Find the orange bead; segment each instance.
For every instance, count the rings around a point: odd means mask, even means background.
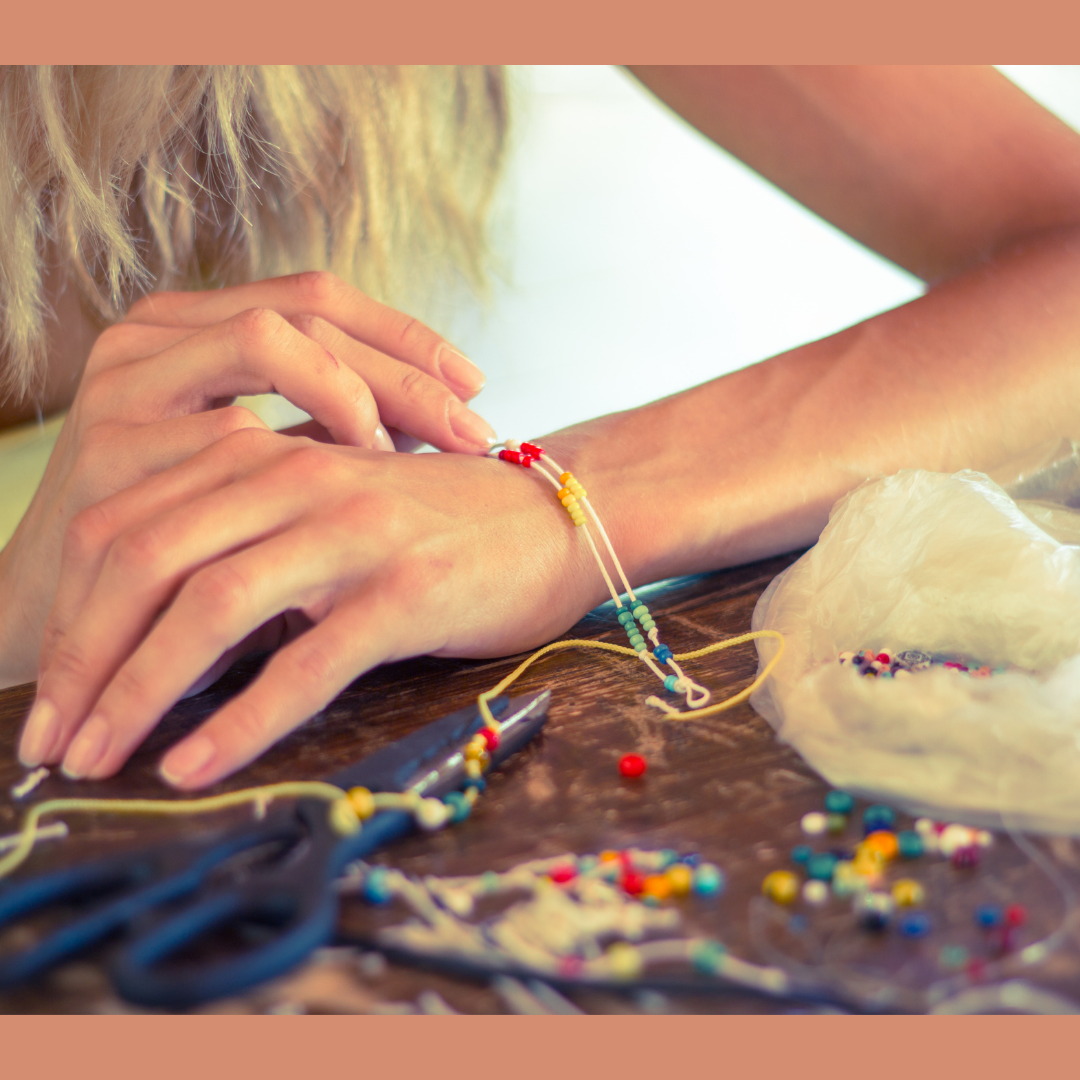
[[[891,861],[897,857],[899,848],[895,833],[882,830],[870,833],[860,844],[860,850],[879,853],[886,861]]]
[[[669,898],[672,892],[672,887],[670,882],[666,876],[657,874],[646,877],[643,885],[642,894],[646,896],[651,896],[658,900],[664,900]]]

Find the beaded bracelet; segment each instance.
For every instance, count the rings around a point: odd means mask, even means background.
[[[542,476],[555,487],[557,499],[566,510],[575,528],[581,529],[616,607],[618,620],[629,638],[630,651],[607,645],[608,650],[634,653],[657,677],[668,692],[684,696],[687,708],[680,710],[652,694],[644,701],[673,718],[701,717],[730,707],[745,699],[764,681],[784,652],[783,636],[774,631],[758,631],[690,653],[677,655],[659,639],[659,630],[646,604],[639,600],[629,582],[607,532],[579,480],[570,472],[562,469],[544,448],[535,443],[506,440],[489,451],[500,460],[529,469]],[[703,655],[716,649],[738,644],[759,637],[770,637],[780,642],[778,651],[748,690],[717,705],[707,707],[712,694],[683,671],[678,661]],[[586,512],[591,519],[628,598],[626,604],[615,586],[589,528]],[[674,674],[666,674],[660,665],[666,665]],[[649,653],[646,637],[654,648]],[[499,693],[509,683],[500,683]],[[602,648],[605,643],[591,643]]]

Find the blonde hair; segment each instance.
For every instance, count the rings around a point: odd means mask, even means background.
[[[392,302],[411,298],[420,283],[454,275],[481,286],[485,267],[485,224],[507,137],[506,75],[497,67],[0,67],[0,396],[24,397],[42,384],[46,356],[45,252],[53,244],[84,297],[104,321],[116,321],[135,297],[153,289],[215,287],[305,269],[329,269],[369,293]]]

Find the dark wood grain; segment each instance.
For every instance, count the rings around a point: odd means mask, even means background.
[[[815,914],[815,932],[802,941],[788,930],[763,929],[747,916],[766,872],[788,864],[803,812],[821,807],[826,785],[746,704],[698,722],[670,722],[642,702],[654,689],[634,662],[584,652],[555,655],[526,674],[514,692],[551,687],[554,695],[545,735],[492,777],[488,792],[466,824],[431,835],[414,835],[384,854],[383,860],[411,873],[465,874],[504,869],[528,858],[632,846],[697,851],[724,868],[729,884],[722,898],[690,912],[693,929],[718,936],[738,955],[766,960],[771,948],[815,963],[873,965],[911,986],[938,976],[937,951],[947,942],[985,951],[968,913],[976,902],[1021,899],[1031,910],[1025,941],[1053,930],[1061,921],[1062,901],[1043,873],[1007,841],[998,841],[979,870],[965,875],[940,860],[919,870],[946,933],[916,944],[859,932],[846,907]],[[346,690],[330,707],[241,773],[215,788],[221,791],[286,779],[319,777],[468,702],[513,669],[514,658],[479,663],[422,658],[378,669]],[[359,969],[350,953],[329,952],[291,980],[212,1007],[220,1011],[253,1011],[293,997],[325,1011],[380,1011],[414,1001],[423,989],[435,989],[459,1011],[503,1012],[501,1000],[488,988],[394,964],[381,973]],[[793,556],[651,587],[644,593],[669,646],[679,652],[748,630],[756,598]],[[37,790],[35,799],[74,793],[112,797],[167,796],[154,770],[164,750],[252,677],[256,664],[239,665],[209,691],[176,707],[117,778],[78,786],[53,775]],[[126,1008],[110,992],[96,956],[0,998],[2,1011],[106,1011]],[[102,817],[70,822],[80,839],[80,856],[205,829],[197,820],[139,821]],[[13,831],[22,810],[7,794],[23,773],[15,760],[16,739],[34,690],[28,686],[0,692],[0,831]],[[748,644],[695,663],[693,672],[723,697],[747,685],[756,670],[756,651]],[[673,999],[662,1007],[690,1011],[756,1011],[788,1008],[743,994]],[[566,636],[624,641],[611,604],[592,612]],[[1041,974],[1058,991],[1080,993],[1080,971],[1072,948],[1065,948]],[[381,917],[356,900],[344,902],[341,933],[363,938]],[[577,999],[587,1011],[614,1012],[659,1006],[623,995],[591,993]],[[72,843],[43,844],[20,874],[33,873],[71,859]],[[622,780],[615,767],[620,754],[633,751],[648,758],[649,772],[641,781]],[[1070,841],[1057,841],[1046,850],[1063,874],[1080,866]]]

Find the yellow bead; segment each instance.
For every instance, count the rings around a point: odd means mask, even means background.
[[[605,956],[613,975],[618,978],[628,980],[638,978],[643,970],[643,960],[638,949],[626,942],[616,942],[607,949]]]
[[[569,507],[577,501],[571,493],[567,493],[566,495],[561,497],[560,500],[561,504],[565,507]]]
[[[900,879],[893,884],[892,891],[892,896],[897,905],[904,907],[921,905],[925,899],[925,890],[920,883],[912,879]]]
[[[879,853],[887,862],[896,858],[898,854],[898,843],[895,833],[887,831],[875,831],[868,835],[859,846],[861,850],[871,851]]]
[[[330,804],[328,818],[331,829],[338,835],[343,837],[353,835],[361,830],[361,822],[349,798],[343,797]]]
[[[474,759],[468,759],[465,763],[465,771],[467,776],[472,779],[476,779],[480,777],[482,772],[482,768],[480,762]]]
[[[467,760],[479,760],[485,749],[485,744],[481,742],[472,741],[465,747],[465,756]]]
[[[667,870],[666,875],[671,888],[672,896],[684,896],[689,893],[692,883],[693,872],[689,866],[680,863],[672,866]]]
[[[665,875],[658,874],[646,877],[642,887],[643,896],[651,896],[658,900],[666,900],[671,896],[672,892],[671,884]]]
[[[371,817],[375,814],[375,800],[371,791],[364,787],[354,787],[348,791],[347,796],[350,803],[361,822]]]
[[[799,894],[799,878],[791,871],[777,870],[767,875],[762,884],[762,891],[765,896],[779,904],[788,904],[794,901]]]
[[[619,854],[617,851],[609,850],[605,850],[600,853],[599,858],[600,862],[610,862],[619,860]]]
[[[573,479],[573,474],[569,472],[564,472],[559,476],[560,481],[563,485],[567,485],[569,481]]]
[[[470,805],[475,804],[479,797],[479,790],[474,787],[465,788],[464,795],[465,799]]]

